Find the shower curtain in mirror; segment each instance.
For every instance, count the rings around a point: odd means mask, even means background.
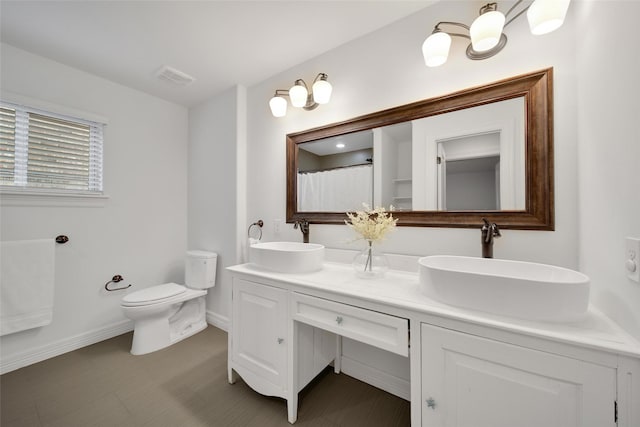
[[[372,206],[373,192],[373,165],[361,165],[314,172],[298,172],[298,210],[304,212],[340,212],[362,210],[362,202]]]

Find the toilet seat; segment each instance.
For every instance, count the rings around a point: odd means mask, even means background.
[[[152,304],[157,304],[175,297],[186,292],[187,288],[185,286],[174,283],[168,283],[166,284],[157,285],[134,292],[123,297],[122,301],[122,305],[128,307],[142,306]]]

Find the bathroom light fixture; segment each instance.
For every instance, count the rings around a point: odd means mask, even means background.
[[[336,144],[336,148],[343,149],[341,148],[345,148],[345,144],[341,142]]]
[[[330,99],[332,91],[332,85],[327,81],[328,77],[326,73],[320,73],[314,78],[311,92],[304,80],[300,79],[295,80],[294,84],[289,90],[277,89],[269,104],[272,113],[274,117],[282,117],[286,115],[287,109],[287,102],[284,96],[288,96],[292,105],[309,111],[315,109],[318,105],[328,103]]]
[[[466,50],[467,57],[473,60],[487,59],[499,53],[507,43],[507,38],[502,30],[526,11],[531,33],[535,35],[546,34],[560,27],[564,21],[570,0],[535,0],[507,20],[514,10],[521,4],[523,0],[519,0],[504,14],[498,10],[497,3],[489,3],[480,8],[479,15],[470,26],[461,23],[449,21],[441,21],[436,24],[432,33],[423,43],[422,49],[425,62],[428,67],[435,67],[441,65],[447,61],[451,43],[451,36],[466,38],[471,41]],[[463,28],[468,34],[444,31],[440,26],[455,26]]]

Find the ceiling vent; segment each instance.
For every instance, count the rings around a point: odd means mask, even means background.
[[[164,65],[158,72],[157,70],[156,76],[160,79],[173,84],[180,86],[186,86],[192,83],[195,79],[189,75],[185,73],[171,67]]]

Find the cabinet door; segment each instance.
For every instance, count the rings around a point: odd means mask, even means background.
[[[284,389],[286,385],[287,345],[286,341],[287,333],[287,292],[284,290],[239,279],[234,279],[233,288],[232,343],[233,360],[237,365],[248,370],[260,379],[278,387]]]
[[[485,427],[598,427],[615,426],[614,415],[614,403],[616,395],[616,373],[614,369],[540,351],[521,347],[429,325],[422,324],[421,366],[422,374],[422,426],[462,427],[466,426]]]

